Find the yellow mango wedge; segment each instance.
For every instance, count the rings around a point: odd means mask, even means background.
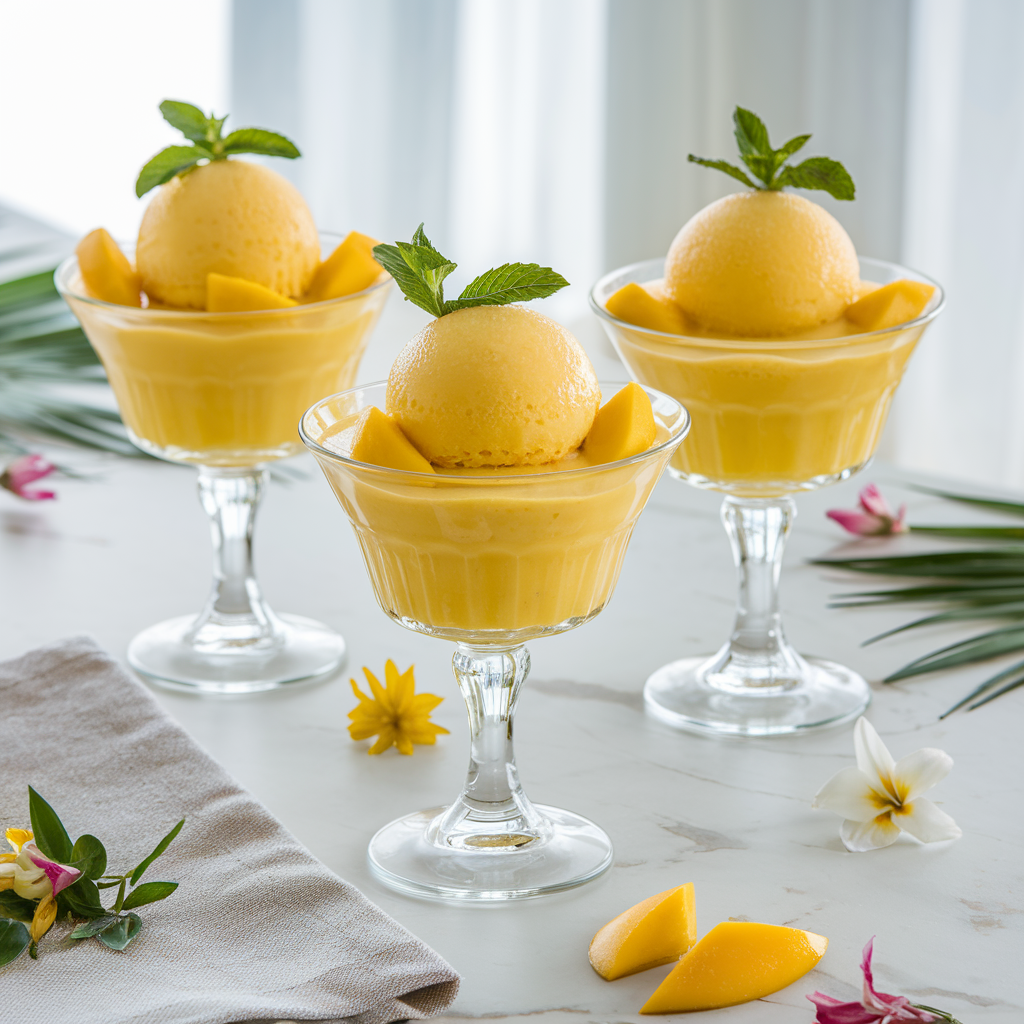
[[[844,316],[865,331],[883,330],[911,321],[921,314],[935,290],[933,286],[919,281],[901,279],[872,291],[847,308]]]
[[[346,237],[316,271],[309,288],[303,298],[306,303],[318,302],[341,297],[361,291],[373,284],[384,271],[371,254],[378,241],[368,236],[353,231]]]
[[[128,260],[117,244],[105,229],[99,228],[86,235],[78,244],[75,251],[78,258],[79,268],[86,289],[89,295],[102,301],[128,306],[141,307],[141,290],[138,277]]]
[[[697,941],[693,883],[687,883],[651,897],[625,911],[598,931],[590,945],[589,958],[594,970],[604,979],[610,981],[678,960]]]
[[[433,467],[413,445],[392,418],[376,407],[369,407],[362,412],[356,423],[351,458],[357,461],[392,469],[423,473],[434,473]]]
[[[794,928],[747,922],[722,922],[706,934],[680,961],[640,1010],[641,1014],[676,1013],[720,1008],[758,999],[787,987],[816,966],[827,948],[828,940],[820,935]]]
[[[211,272],[207,274],[207,312],[251,312],[288,308],[298,305],[295,301],[259,284],[244,279]]]
[[[607,463],[630,457],[646,450],[653,444],[656,436],[656,427],[651,402],[642,388],[634,382],[630,382],[600,408],[584,441],[583,450],[594,463]]]
[[[656,281],[643,286],[632,281],[618,290],[606,302],[606,307],[611,314],[619,319],[635,325],[658,331],[683,335],[689,330],[685,314],[679,305],[665,295]]]

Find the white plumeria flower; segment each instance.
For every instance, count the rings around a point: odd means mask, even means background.
[[[849,851],[864,852],[892,845],[903,831],[925,843],[956,839],[963,834],[952,818],[921,795],[946,776],[954,763],[945,751],[934,748],[923,748],[895,761],[871,724],[862,716],[856,723],[854,734],[857,767],[844,768],[831,778],[815,796],[811,807],[830,810],[845,817],[841,830],[841,839]]]

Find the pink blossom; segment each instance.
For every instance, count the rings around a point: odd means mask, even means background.
[[[905,997],[877,992],[874,987],[871,963],[873,951],[873,937],[864,948],[862,958],[863,986],[861,1000],[857,1002],[844,1002],[817,991],[806,997],[817,1006],[816,1024],[894,1024],[905,1021],[932,1022],[940,1019],[933,1014],[914,1005]]]
[[[902,504],[895,514],[875,484],[869,484],[861,490],[859,497],[860,510],[828,510],[827,515],[850,533],[865,536],[876,536],[907,532],[908,528],[905,522],[906,506]]]
[[[27,485],[46,476],[57,469],[39,454],[30,454],[18,458],[9,464],[0,476],[0,486],[27,500],[50,500],[56,498],[56,492],[37,489],[28,489]]]

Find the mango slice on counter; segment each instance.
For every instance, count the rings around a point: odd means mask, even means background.
[[[660,282],[651,282],[645,286],[632,282],[617,290],[606,302],[606,307],[613,316],[632,324],[654,330],[683,335],[689,330],[685,314],[679,305],[665,295],[661,289]]]
[[[207,300],[206,307],[208,312],[252,312],[288,308],[297,305],[295,301],[264,286],[244,279],[211,272],[207,274]]]
[[[722,922],[706,934],[680,961],[640,1010],[641,1014],[675,1013],[720,1008],[758,999],[787,987],[816,966],[827,948],[828,940],[820,935],[794,928],[747,922]]]
[[[692,883],[687,883],[651,897],[625,911],[598,931],[590,945],[589,958],[594,970],[604,979],[610,981],[677,960],[693,946],[696,940],[694,889]]]
[[[372,256],[372,249],[379,241],[353,230],[316,271],[303,300],[308,303],[324,301],[359,292],[373,284],[384,271]]]
[[[607,463],[630,457],[646,450],[653,444],[656,436],[656,427],[650,399],[641,387],[634,382],[630,382],[600,408],[584,441],[583,448],[589,458],[598,463]]]
[[[434,473],[434,468],[413,445],[392,418],[376,407],[369,407],[361,413],[356,425],[351,453],[352,459],[378,466],[411,472]]]
[[[80,272],[87,291],[92,297],[108,302],[128,306],[141,307],[141,290],[138,277],[128,260],[117,244],[105,229],[99,228],[86,235],[78,244],[76,248]]]
[[[848,307],[845,312],[845,317],[865,331],[883,330],[911,321],[921,314],[934,292],[934,286],[919,281],[901,279],[872,291]]]

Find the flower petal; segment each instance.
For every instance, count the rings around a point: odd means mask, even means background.
[[[942,780],[949,772],[953,765],[953,760],[946,752],[936,748],[923,748],[901,758],[894,766],[893,777],[901,803],[910,802]]]
[[[33,864],[44,872],[52,887],[52,894],[55,896],[79,879],[82,874],[81,870],[61,864],[45,856],[32,841],[24,846],[24,850]]]
[[[812,800],[812,808],[829,810],[853,821],[862,822],[874,819],[887,805],[872,788],[869,779],[859,768],[851,766],[841,770],[825,783]]]
[[[899,835],[901,829],[892,823],[889,811],[867,822],[844,821],[840,833],[844,845],[852,852],[865,852],[886,847],[895,842]]]
[[[869,514],[883,518],[893,518],[892,510],[876,485],[872,483],[863,487],[859,494],[859,502],[862,508]]]
[[[869,514],[855,511],[841,510],[827,510],[826,515],[850,533],[862,536],[870,536],[888,533],[888,521]]]
[[[54,923],[57,912],[57,904],[53,894],[46,894],[37,905],[30,926],[30,935],[32,943],[37,943],[47,933]]]
[[[962,831],[951,817],[930,801],[923,797],[906,804],[898,811],[893,811],[892,818],[895,825],[921,841],[927,843],[957,839],[962,836]]]
[[[857,764],[858,768],[867,776],[873,788],[887,793],[897,802],[898,797],[893,780],[893,771],[895,767],[895,761],[876,731],[869,721],[862,716],[857,721],[854,732],[854,741]]]
[[[806,997],[817,1006],[816,1024],[877,1024],[880,1019],[879,1015],[867,1009],[859,1002],[844,1002],[816,991]]]
[[[7,841],[16,853],[20,852],[21,848],[25,843],[33,840],[33,832],[27,829],[9,828],[5,830],[5,837]]]

